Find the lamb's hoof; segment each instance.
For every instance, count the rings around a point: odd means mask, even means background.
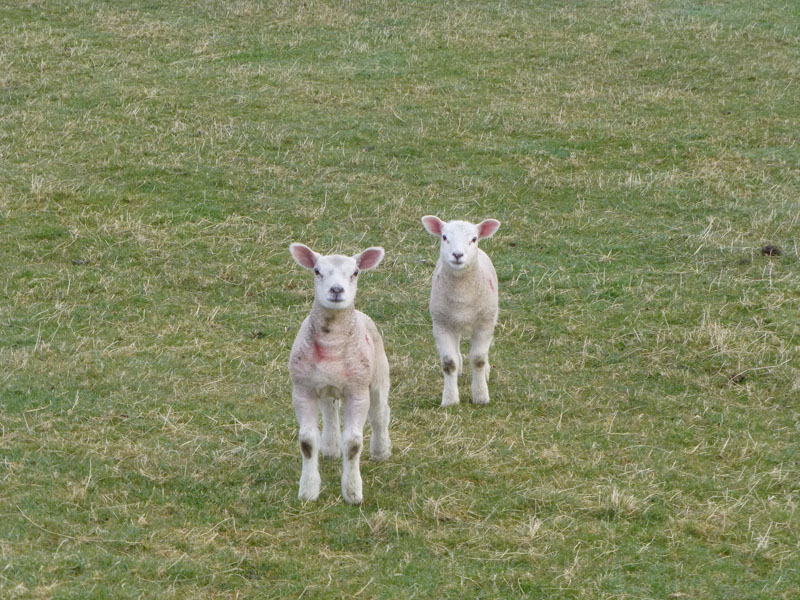
[[[318,499],[320,492],[320,480],[318,479],[315,481],[301,482],[298,497],[300,500],[307,501],[315,501]]]
[[[348,461],[344,462],[341,484],[342,498],[349,504],[356,505],[361,504],[363,499],[362,494],[363,485],[361,476],[357,464],[353,465]]]
[[[444,407],[451,406],[459,404],[459,395],[456,393],[452,394],[443,394],[442,399],[441,406]]]
[[[329,436],[323,436],[320,451],[324,459],[333,459],[341,457],[342,450],[341,449],[341,441],[340,436],[333,435]]]
[[[350,490],[343,488],[342,492],[343,498],[346,503],[353,505],[359,505],[363,502],[363,498],[361,490],[352,489]]]
[[[488,387],[485,382],[485,375],[478,373],[473,378],[471,389],[471,400],[473,404],[480,405],[485,405],[489,404],[490,400]]]
[[[391,449],[382,450],[378,451],[374,451],[370,448],[370,459],[374,461],[384,461],[391,457]]]
[[[382,432],[374,432],[370,441],[370,459],[376,461],[384,461],[390,457],[392,445],[387,431]]]
[[[489,404],[490,400],[488,392],[484,391],[480,391],[476,392],[473,392],[471,400],[473,404],[478,405],[485,405]]]

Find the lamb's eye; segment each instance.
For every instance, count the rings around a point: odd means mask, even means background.
[[[477,242],[478,237],[473,237],[471,241],[471,243],[473,243]]]
[[[360,270],[356,269],[353,274],[353,277],[357,277],[359,273],[359,271]]]
[[[314,272],[316,274],[314,275],[321,276],[321,273],[318,268],[314,268]]]
[[[445,241],[447,241],[447,239],[446,235],[443,234],[442,236],[442,240]]]

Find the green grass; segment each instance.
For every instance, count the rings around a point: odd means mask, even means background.
[[[794,2],[635,0],[602,2],[352,1],[55,2],[43,0],[0,5],[0,598],[632,598],[789,599],[800,597],[800,356],[800,264],[797,245],[800,222],[800,8]],[[343,504],[339,490],[340,462],[323,462],[321,500],[307,505],[296,500],[300,461],[286,360],[293,337],[310,305],[313,284],[288,256],[288,243],[301,240],[321,252],[356,252],[372,244],[386,247],[386,261],[362,281],[357,304],[380,324],[391,363],[394,455],[387,463],[363,465],[365,503],[360,509]],[[492,405],[440,409],[441,380],[427,312],[428,285],[438,248],[418,220],[428,212],[449,218],[499,218],[503,227],[482,245],[493,258],[501,284],[501,314],[492,355]],[[761,254],[766,243],[781,247],[779,257]]]

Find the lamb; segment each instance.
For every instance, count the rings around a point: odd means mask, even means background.
[[[471,337],[470,361],[472,370],[471,387],[472,403],[482,405],[489,404],[488,378],[490,369],[488,355],[498,314],[498,280],[492,261],[484,251],[478,248],[478,240],[489,237],[497,231],[501,222],[489,218],[477,225],[464,221],[445,222],[434,216],[424,216],[421,222],[429,233],[441,239],[440,255],[434,271],[429,309],[433,323],[433,331],[444,377],[444,384],[441,406],[459,404],[457,380],[462,371],[461,336]]]
[[[344,500],[351,504],[360,504],[362,500],[362,482],[359,465],[363,444],[363,428],[368,417],[372,430],[370,457],[375,460],[385,460],[390,456],[391,446],[388,430],[390,411],[388,403],[389,379],[389,365],[380,333],[371,318],[354,308],[358,273],[375,268],[385,255],[382,247],[372,247],[352,257],[338,255],[322,256],[303,244],[292,243],[289,250],[297,264],[313,271],[315,276],[315,298],[309,315],[303,322],[292,347],[289,360],[289,370],[293,386],[292,399],[299,426],[299,439],[302,458],[302,472],[299,485],[299,499],[316,500],[320,492],[318,457],[320,449],[324,457],[332,458],[341,453],[343,461],[341,487]],[[340,434],[339,400],[344,405],[344,428]],[[321,440],[318,425],[318,407],[322,414],[322,433]]]

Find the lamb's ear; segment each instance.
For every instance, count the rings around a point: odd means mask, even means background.
[[[289,248],[294,259],[299,265],[309,269],[313,269],[319,257],[319,255],[303,244],[297,243],[292,243]]]
[[[500,225],[499,221],[495,219],[487,219],[478,224],[479,237],[481,239],[490,237],[496,232]]]
[[[435,236],[440,237],[442,233],[442,228],[445,223],[436,216],[428,215],[421,218],[424,227],[428,233]]]
[[[381,247],[370,247],[359,254],[353,257],[359,270],[369,270],[375,268],[380,263],[384,256],[384,249]]]

